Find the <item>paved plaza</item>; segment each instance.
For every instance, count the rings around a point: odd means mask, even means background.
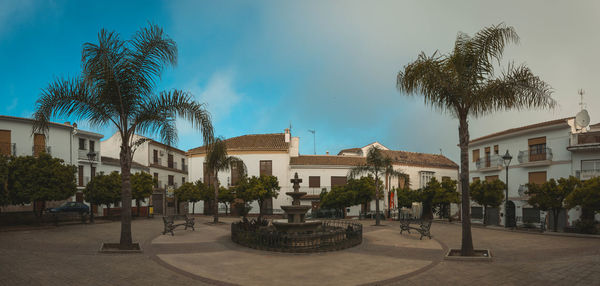
[[[433,240],[426,239],[420,240],[417,234],[400,234],[398,223],[386,221],[382,227],[372,226],[373,221],[364,221],[364,242],[359,246],[341,251],[313,254],[293,254],[265,252],[239,246],[229,240],[229,217],[221,220],[227,223],[215,226],[204,224],[213,218],[198,216],[195,231],[176,230],[175,236],[161,235],[162,222],[159,218],[134,220],[133,225],[134,239],[140,242],[144,250],[143,254],[101,254],[97,252],[102,241],[117,242],[120,228],[118,221],[91,225],[68,225],[55,228],[0,232],[0,285],[437,285],[598,285],[600,281],[600,239],[555,236],[512,232],[481,228],[472,228],[476,248],[490,248],[495,260],[490,263],[443,261],[443,255],[449,247],[460,246],[460,224],[434,223],[432,227]]]

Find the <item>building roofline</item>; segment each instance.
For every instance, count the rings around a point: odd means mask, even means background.
[[[501,131],[489,134],[469,141],[469,145],[490,139],[499,137],[512,134],[519,132],[528,130],[556,125],[564,124],[569,127],[568,120],[575,118],[573,117],[564,118],[548,121],[538,123],[519,127],[508,129]]]
[[[230,151],[288,151],[289,147],[282,148],[274,147],[228,147],[227,150]],[[269,135],[284,136],[286,133],[264,133],[262,134],[249,134],[237,136],[225,139],[224,141],[227,145],[227,141],[245,137],[264,136]],[[190,149],[186,152],[186,155],[191,155],[202,154],[206,153],[205,145],[203,145],[198,147]]]
[[[3,119],[17,121],[29,122],[33,123],[35,120],[31,118],[19,117],[4,115],[0,115],[0,119]],[[48,122],[49,125],[52,125],[56,127],[60,127],[73,129],[74,127],[71,125],[61,123],[53,122]]]

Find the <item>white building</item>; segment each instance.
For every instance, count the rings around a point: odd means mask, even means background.
[[[152,197],[152,204],[154,205],[155,213],[164,213],[169,208],[175,208],[175,202],[172,198],[172,191],[188,180],[188,170],[186,153],[181,150],[147,138],[147,140],[136,148],[134,152],[133,161],[137,163],[137,168],[150,173],[156,181],[155,192]],[[115,133],[109,138],[101,142],[103,154],[113,158],[119,158],[121,139],[119,133]],[[144,137],[135,134],[134,141]],[[135,173],[134,169],[132,165],[132,173]],[[147,201],[144,205],[148,205]],[[181,207],[186,208],[186,205]],[[165,201],[165,194],[167,199]]]
[[[600,175],[600,124],[593,125],[589,128],[577,129],[575,123],[575,119],[571,117],[511,129],[491,134],[471,140],[469,144],[470,181],[499,179],[506,182],[506,169],[501,157],[508,151],[513,157],[508,169],[508,217],[504,212],[504,204],[498,209],[489,210],[490,223],[504,225],[508,221],[509,225],[541,220],[543,222],[545,218],[541,216],[540,211],[527,204],[528,197],[525,193],[527,183],[533,183],[540,184],[552,178],[556,179],[572,175],[584,180],[594,176]],[[580,210],[576,208],[559,215],[559,227],[570,226],[579,217]],[[482,208],[472,201],[472,216],[475,220],[483,218]],[[549,221],[554,220],[549,213]]]
[[[394,168],[408,174],[410,178],[411,188],[418,188],[425,185],[433,176],[440,180],[447,177],[456,180],[458,176],[458,165],[442,155],[416,153],[390,150],[377,142],[362,147],[343,150],[337,155],[298,155],[299,138],[292,136],[287,128],[284,133],[248,135],[236,137],[225,140],[228,150],[228,154],[242,159],[246,165],[249,176],[270,175],[276,176],[281,187],[278,198],[267,203],[267,211],[280,212],[280,206],[291,204],[291,198],[284,193],[292,191],[290,180],[296,172],[303,181],[300,185],[302,191],[308,194],[301,199],[303,204],[316,206],[320,193],[323,188],[330,190],[332,186],[342,185],[346,184],[348,172],[353,167],[365,163],[366,155],[369,149],[375,146],[383,150],[384,154],[392,158]],[[208,177],[204,169],[205,147],[200,147],[187,151],[190,164],[190,181],[200,180],[207,181]],[[229,186],[235,183],[237,179],[236,170],[219,173],[219,180],[222,186]],[[396,179],[390,180],[382,178],[385,183],[385,199],[380,201],[381,210],[385,210],[389,207],[387,190],[401,183]],[[349,216],[357,216],[360,211],[360,206],[350,207]],[[258,213],[258,206],[255,202],[250,213]],[[203,212],[202,204],[196,204],[196,212]],[[370,208],[374,210],[375,206],[373,201]]]

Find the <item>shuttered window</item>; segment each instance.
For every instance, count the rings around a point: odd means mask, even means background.
[[[529,175],[529,183],[536,184],[542,184],[546,182],[547,180],[547,176],[546,171],[542,171],[544,172],[530,172]]]
[[[84,166],[80,166],[82,165],[78,166],[78,185],[80,186],[84,186]]]
[[[309,176],[309,187],[312,188],[319,188],[320,186],[320,176]]]
[[[270,160],[261,160],[260,163],[260,176],[264,176],[262,175],[268,176],[272,176],[272,161]]]
[[[480,180],[480,178],[478,177],[473,177],[472,180],[472,182],[475,182]]]
[[[491,176],[485,176],[485,178],[487,182],[491,182],[495,180],[498,180],[499,178],[499,176],[498,175],[495,175]]]
[[[490,147],[486,147],[485,150],[485,167],[490,167],[491,163],[490,161],[491,157],[491,151]]]
[[[494,145],[494,154],[497,155],[499,154],[499,145]]]
[[[45,148],[46,144],[45,139],[45,135],[43,134],[34,134],[34,148],[33,152],[34,156],[36,156],[40,154],[41,152],[45,152]]]
[[[9,130],[0,130],[0,154],[9,156],[12,152],[11,151],[11,131]]]
[[[332,176],[331,179],[331,185],[332,187],[337,186],[342,186],[346,185],[347,181],[347,177],[345,176]]]
[[[480,158],[479,149],[474,150],[472,152],[473,162],[477,162],[479,159]]]
[[[533,138],[528,140],[529,150],[529,160],[531,161],[535,161],[546,160],[546,137],[540,137],[538,138]]]
[[[239,162],[233,162],[231,165],[231,185],[233,186],[237,185],[239,181],[241,176],[241,172],[243,168],[244,167],[240,165],[243,163]]]

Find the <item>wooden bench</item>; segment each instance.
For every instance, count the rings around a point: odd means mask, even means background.
[[[194,218],[192,218],[187,215],[172,215],[168,216],[163,216],[164,229],[162,233],[164,235],[169,232],[170,232],[173,237],[174,235],[173,230],[179,226],[184,226],[186,231],[187,230],[189,226],[193,231],[195,231],[194,227],[195,221],[194,223]],[[174,222],[177,220],[183,220],[183,222],[177,223]]]
[[[431,239],[430,229],[432,224],[432,220],[421,221],[411,220],[400,220],[400,233],[402,234],[403,231],[407,231],[409,234],[411,229],[415,230],[419,233],[421,234],[420,241],[425,236],[430,238]],[[420,225],[418,227],[410,226],[412,224],[416,224]]]

